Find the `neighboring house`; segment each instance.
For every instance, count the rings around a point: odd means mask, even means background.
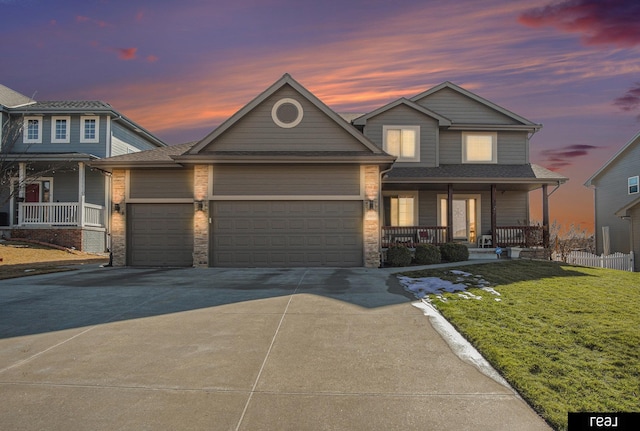
[[[89,168],[88,163],[96,159],[167,146],[163,142],[112,108],[109,104],[98,101],[48,101],[38,102],[0,85],[1,142],[0,153],[0,231],[4,237],[24,238],[43,241],[92,252],[104,252],[108,247],[109,216],[104,211],[110,204],[110,174],[96,168]]]
[[[616,252],[627,253],[633,251],[636,256],[640,256],[640,131],[596,172],[585,182],[585,186],[594,188],[596,249],[598,254],[611,254]],[[634,271],[640,271],[640,259],[636,258]]]
[[[365,115],[341,117],[287,74],[199,142],[94,161],[92,165],[111,172],[113,181],[112,236],[115,265],[275,267],[302,266],[380,266],[381,252],[394,242],[410,245],[459,241],[469,245],[540,246],[548,239],[548,186],[558,186],[567,179],[529,162],[529,137],[542,127],[452,84],[444,83],[409,100],[403,98]],[[529,191],[543,190],[545,227],[529,225]]]

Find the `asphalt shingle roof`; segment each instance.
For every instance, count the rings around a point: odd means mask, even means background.
[[[534,164],[513,165],[491,164],[458,164],[456,165],[442,165],[438,167],[395,167],[386,175],[388,180],[399,179],[397,180],[418,178],[425,179],[453,179],[457,178],[464,179],[485,179],[489,178],[498,179],[502,178],[507,179],[541,179],[563,181],[568,179],[554,172]]]
[[[0,84],[0,104],[10,108],[35,102],[32,99],[5,86]]]

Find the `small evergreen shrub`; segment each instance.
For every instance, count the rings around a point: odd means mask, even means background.
[[[415,263],[421,265],[426,265],[437,264],[441,262],[441,254],[440,249],[436,246],[432,244],[421,244],[416,247],[415,256]]]
[[[459,243],[447,243],[440,246],[440,249],[442,260],[448,262],[457,262],[464,261],[468,260],[469,256],[469,252],[467,247],[463,244]]]
[[[411,264],[412,258],[411,251],[406,247],[402,245],[394,245],[389,247],[387,251],[387,261],[391,266],[396,267],[402,267],[407,266]]]

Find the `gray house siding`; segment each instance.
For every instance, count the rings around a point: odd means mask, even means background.
[[[527,132],[503,131],[497,132],[497,164],[524,164],[529,162],[528,155],[528,143]],[[440,164],[458,164],[462,163],[462,131],[445,131],[440,131]]]
[[[500,226],[517,226],[529,223],[529,201],[527,192],[506,191],[503,193],[499,193],[496,198],[497,216],[497,224]],[[444,195],[447,191],[420,191],[418,199],[419,210],[418,219],[419,226],[438,226],[438,195]],[[480,225],[477,235],[489,234],[491,229],[491,195],[490,191],[477,191],[460,190],[456,189],[453,195],[480,195]]]
[[[138,169],[130,171],[129,197],[133,199],[138,198],[188,198],[193,197],[193,190],[194,174],[192,169],[183,168],[183,169]]]
[[[303,195],[311,196],[318,195],[360,195],[360,168],[356,165],[336,165],[314,166],[288,165],[249,166],[232,166],[213,166],[213,195]]]
[[[99,142],[95,143],[80,143],[81,120],[81,116],[76,115],[56,114],[43,116],[33,115],[43,119],[42,132],[42,138],[40,143],[23,143],[23,134],[20,135],[12,150],[13,153],[68,153],[73,152],[91,154],[100,157],[106,157],[106,148],[105,144],[106,140],[107,123],[108,117],[104,116],[99,116],[99,131],[98,129]],[[70,135],[69,143],[55,143],[51,142],[52,135],[51,130],[52,116],[70,116]],[[23,116],[17,117],[13,116],[13,121],[23,122]]]
[[[519,124],[515,120],[493,109],[449,88],[444,88],[415,102],[450,119],[455,123],[470,124],[486,124],[509,125]]]
[[[78,171],[69,171],[67,172],[57,172],[51,175],[53,179],[53,192],[52,196],[53,202],[78,202],[78,195],[79,191],[78,186]],[[105,205],[105,180],[101,173],[87,169],[85,173],[85,202],[98,205]],[[45,174],[44,177],[50,176]]]
[[[115,156],[132,152],[152,149],[157,147],[144,138],[119,124],[117,120],[111,122],[112,145],[111,152],[112,152],[111,156]]]
[[[438,136],[438,121],[403,105],[399,105],[368,120],[364,132],[365,136],[375,143],[378,147],[383,148],[383,126],[401,125],[408,126],[420,126],[420,162],[397,162],[397,166],[427,166],[432,167],[437,166]]]
[[[220,151],[362,151],[362,144],[310,102],[301,96],[291,86],[285,85],[280,89],[239,120],[233,127],[227,130],[212,143],[201,151],[202,155],[211,150]],[[289,129],[281,128],[274,123],[271,116],[271,111],[274,104],[282,98],[292,98],[296,100],[302,105],[304,113],[303,118],[299,125]]]
[[[594,180],[595,192],[596,249],[599,254],[603,252],[602,231],[602,226],[609,226],[611,252],[619,252],[626,253],[630,252],[629,229],[629,222],[615,215],[616,211],[638,198],[639,194],[628,194],[628,178],[634,176],[640,176],[640,144],[636,143],[636,145],[632,146]]]

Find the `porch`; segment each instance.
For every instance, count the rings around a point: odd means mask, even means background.
[[[82,202],[18,202],[17,223],[15,227],[48,226],[67,226],[90,227],[105,227],[105,207],[98,205]]]
[[[544,246],[544,228],[540,226],[522,226],[500,226],[495,228],[495,234],[481,235],[469,242],[470,246],[479,248],[488,247],[517,247],[528,248]],[[382,226],[381,245],[383,249],[396,244],[402,244],[412,249],[421,244],[428,244],[439,245],[449,242],[450,235],[446,226]]]

